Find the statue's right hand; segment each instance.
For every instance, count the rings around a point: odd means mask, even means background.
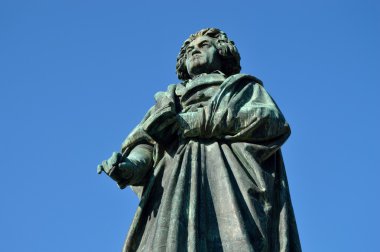
[[[121,153],[115,152],[113,152],[113,153],[109,159],[108,160],[104,160],[102,163],[97,166],[97,173],[100,174],[102,173],[103,170],[108,176],[110,173],[112,168],[116,166],[121,160],[122,156]]]

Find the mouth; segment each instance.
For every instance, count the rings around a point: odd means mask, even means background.
[[[196,59],[202,57],[202,55],[200,54],[195,54],[191,56],[192,59]]]

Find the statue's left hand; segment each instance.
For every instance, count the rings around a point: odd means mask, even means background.
[[[118,184],[122,182],[122,181],[129,180],[134,176],[136,168],[136,165],[128,158],[123,158],[122,154],[120,153],[114,152],[108,160],[104,160],[99,166],[98,164],[97,170],[98,174],[102,173],[103,171],[111,178],[118,183]]]
[[[108,160],[104,160],[102,163],[97,166],[97,173],[100,174],[104,171],[107,175],[109,175],[113,167],[115,167],[121,160],[122,156],[120,153],[114,152],[113,153],[109,159]]]

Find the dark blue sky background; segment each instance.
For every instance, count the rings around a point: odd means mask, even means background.
[[[217,27],[225,31],[236,44],[241,54],[242,72],[252,74],[263,80],[267,90],[275,99],[292,127],[292,135],[283,148],[285,162],[302,245],[305,251],[380,251],[378,228],[380,224],[379,180],[380,106],[380,2],[375,0],[269,1],[138,1],[36,1],[1,0],[0,5],[0,150],[1,163],[0,188],[0,251],[14,252],[23,251],[39,252],[44,251],[120,251],[138,203],[137,198],[129,188],[120,191],[108,177],[96,175],[96,165],[120,147],[122,141],[154,102],[153,97],[155,92],[166,89],[168,84],[178,82],[175,73],[175,60],[182,42],[192,33],[206,27]]]

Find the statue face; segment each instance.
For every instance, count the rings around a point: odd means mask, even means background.
[[[221,70],[222,63],[221,58],[216,47],[214,46],[213,39],[207,36],[200,36],[191,42],[187,48],[186,55],[186,67],[188,72],[191,77],[204,73],[210,73],[216,70]]]

